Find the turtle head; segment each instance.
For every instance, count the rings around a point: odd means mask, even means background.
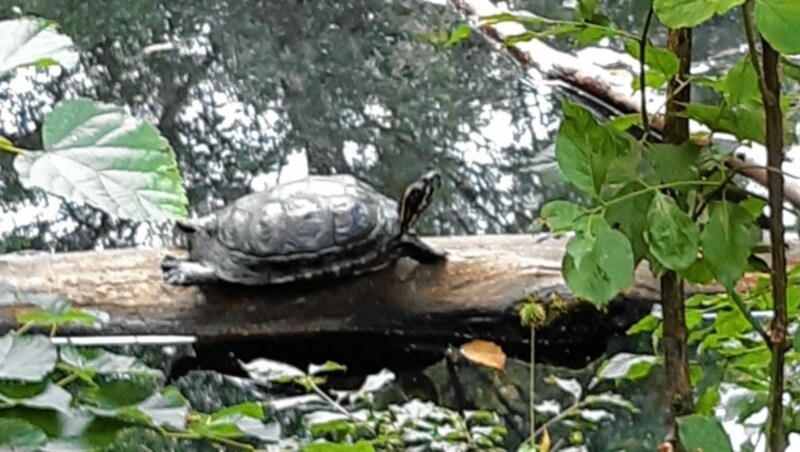
[[[439,172],[433,170],[427,172],[416,181],[407,186],[398,207],[398,211],[402,233],[407,233],[416,223],[431,203],[435,194],[442,187],[442,178]]]

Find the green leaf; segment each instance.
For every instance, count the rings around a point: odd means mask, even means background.
[[[54,369],[57,359],[57,349],[47,337],[40,335],[31,335],[19,336],[5,335],[0,340],[0,379],[8,379],[26,381],[40,381]]]
[[[0,445],[7,447],[18,447],[35,448],[44,445],[47,441],[47,436],[44,431],[34,425],[22,420],[10,418],[0,419]]]
[[[670,28],[687,28],[696,26],[708,20],[715,14],[720,15],[724,14],[732,8],[743,4],[747,0],[654,0],[653,5],[654,10],[660,21],[666,26]]]
[[[188,426],[189,430],[208,438],[233,438],[251,437],[268,442],[276,442],[280,440],[281,434],[281,426],[277,423],[266,424],[262,423],[263,411],[260,404],[248,402],[220,410],[209,416],[203,415],[195,416]]]
[[[374,446],[370,443],[364,440],[360,440],[352,444],[338,444],[325,442],[321,443],[315,443],[304,445],[301,450],[303,452],[374,452],[375,450]]]
[[[627,335],[633,335],[643,333],[650,333],[657,329],[661,324],[661,320],[653,315],[647,315],[639,320],[639,321],[629,328]]]
[[[677,418],[680,440],[686,450],[695,451],[734,452],[730,440],[718,420],[712,417],[705,417],[697,415],[691,415]]]
[[[472,31],[472,29],[469,24],[461,23],[456,26],[450,34],[449,39],[445,42],[444,47],[452,47],[470,38]]]
[[[542,221],[549,227],[552,232],[561,232],[574,230],[576,218],[583,213],[583,209],[576,204],[569,201],[560,200],[556,200],[548,203],[543,206],[541,212]]]
[[[167,387],[160,392],[152,395],[139,404],[117,408],[103,408],[86,405],[86,409],[97,416],[114,419],[150,427],[154,426],[167,427],[179,430],[185,430],[187,423],[187,418],[189,406],[187,401],[175,387]]]
[[[98,103],[85,99],[60,102],[45,121],[43,135],[44,151],[26,152],[15,158],[14,165],[25,188],[38,187],[77,202],[85,202],[121,218],[151,221],[186,218],[188,203],[177,166],[174,151],[153,125],[132,117],[121,107]]]
[[[56,24],[48,20],[40,18],[21,18],[10,20],[0,21],[0,36],[3,36],[3,44],[0,48],[0,76],[19,66],[36,65],[45,65],[52,62],[58,62],[68,69],[73,67],[78,63],[79,55],[70,38],[57,32]]]
[[[613,118],[607,122],[608,125],[620,131],[626,132],[630,128],[637,125],[641,125],[642,121],[641,115],[637,113],[633,113],[631,114],[621,115]]]
[[[661,193],[656,193],[647,214],[647,225],[646,237],[651,255],[657,259],[667,269],[678,270],[687,268],[696,260],[699,246],[699,232],[698,227],[687,214],[677,204],[672,198]]]
[[[603,379],[611,379],[615,380],[624,378],[633,380],[646,376],[652,368],[657,362],[657,357],[652,355],[646,355],[627,353],[623,352],[615,355],[606,361],[598,370],[597,377]]]
[[[67,345],[60,347],[59,351],[61,360],[64,365],[68,366],[71,370],[83,372],[91,378],[95,375],[99,374],[104,375],[119,375],[126,374],[149,375],[162,376],[162,371],[148,367],[134,357],[116,354],[103,349],[80,348]]]
[[[678,73],[679,65],[679,60],[675,54],[669,50],[655,47],[649,43],[645,48],[645,63],[649,69],[645,75],[645,82],[648,87],[657,88],[661,87],[671,78]],[[628,41],[625,48],[630,55],[639,60],[641,48],[639,41]],[[642,89],[639,85],[639,78],[634,78],[634,89]]]
[[[718,281],[731,291],[737,281],[744,273],[748,265],[748,259],[754,246],[759,242],[760,234],[751,215],[741,206],[727,202],[716,201],[709,204],[709,219],[703,230],[701,237],[705,257]]]
[[[722,90],[728,105],[749,104],[761,105],[762,101],[757,75],[749,57],[749,55],[737,61],[720,81],[719,88]]]
[[[698,258],[687,268],[678,271],[679,275],[688,282],[698,284],[709,284],[714,280],[714,275],[708,262],[705,258]]]
[[[747,319],[744,316],[738,309],[731,309],[718,312],[714,323],[716,331],[721,334],[730,338],[734,338],[742,334],[750,332],[751,326]]]
[[[317,375],[322,373],[337,372],[346,371],[346,366],[332,361],[327,361],[321,365],[310,364],[308,370],[308,376]]]
[[[795,351],[800,351],[800,329],[798,329],[795,333],[793,339],[793,347]]]
[[[80,309],[73,308],[67,300],[57,296],[40,295],[25,298],[27,301],[36,305],[39,308],[20,312],[17,316],[17,322],[22,323],[31,323],[38,326],[59,326],[74,323],[85,325],[94,325],[101,320],[89,313]]]
[[[754,15],[758,30],[773,47],[781,53],[788,55],[800,53],[800,41],[797,34],[797,27],[800,22],[800,2],[793,0],[756,0]]]
[[[211,415],[211,419],[219,419],[235,415],[247,416],[256,419],[262,419],[264,415],[263,408],[261,404],[254,402],[246,402],[224,408],[215,412]]]
[[[567,180],[581,190],[596,196],[601,195],[604,188],[609,184],[629,182],[637,178],[636,169],[641,156],[641,146],[626,134],[609,125],[600,125],[585,108],[566,102],[562,106],[565,115],[556,140],[556,157],[562,173]]]
[[[612,229],[603,218],[595,218],[592,225],[591,236],[581,233],[572,238],[567,245],[568,249],[586,249],[578,260],[569,252],[565,254],[563,261],[563,271],[564,277],[569,287],[575,295],[598,304],[603,304],[628,287],[633,281],[633,273],[634,267],[633,254],[630,241],[620,232]],[[583,243],[589,246],[584,248]]]
[[[52,410],[67,414],[70,414],[70,406],[72,399],[71,394],[61,387],[51,383],[45,387],[44,391],[29,397],[11,397],[0,385],[0,402],[13,406],[23,406],[31,408]]]
[[[609,203],[605,213],[605,218],[612,227],[621,231],[631,243],[634,256],[634,262],[637,263],[646,255],[648,247],[643,235],[647,226],[647,216],[642,214],[649,209],[653,196],[653,191],[645,190],[645,186],[638,182],[631,182],[623,187],[614,197],[613,202]],[[622,200],[618,199],[630,195],[632,195]]]
[[[688,117],[704,124],[714,131],[719,132],[729,133],[735,136],[740,140],[749,140],[763,144],[765,137],[765,113],[761,106],[746,104],[734,106],[720,105],[716,106],[691,103],[686,106],[686,113]]]
[[[660,180],[665,183],[694,180],[698,180],[698,170],[697,163],[700,156],[701,148],[688,141],[681,145],[670,145],[658,144],[652,145],[648,155],[652,162],[653,169]]]

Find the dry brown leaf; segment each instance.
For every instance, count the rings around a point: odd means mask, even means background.
[[[506,356],[500,346],[492,342],[477,339],[464,344],[460,347],[460,351],[463,356],[474,363],[501,371],[505,371],[506,361]]]
[[[551,445],[551,440],[547,428],[544,428],[540,441],[538,449],[539,452],[549,452]]]

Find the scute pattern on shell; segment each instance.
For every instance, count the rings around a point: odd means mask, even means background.
[[[382,195],[367,185],[348,175],[312,177],[278,186],[270,190],[245,196],[218,213],[216,223],[217,240],[228,249],[251,257],[267,260],[274,258],[278,261],[311,259],[315,260],[325,254],[342,252],[354,247],[361,248],[366,244],[379,248],[399,231],[396,210],[396,202]]]

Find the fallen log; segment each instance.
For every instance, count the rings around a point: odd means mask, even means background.
[[[478,337],[527,348],[529,331],[520,325],[515,306],[521,300],[532,296],[542,300],[565,301],[537,336],[556,353],[565,353],[565,344],[591,344],[622,332],[645,313],[658,298],[658,286],[644,265],[638,269],[634,285],[602,312],[587,303],[573,301],[559,272],[566,239],[547,235],[478,236],[426,238],[427,242],[449,252],[449,262],[435,266],[420,265],[409,259],[402,259],[396,266],[378,273],[319,284],[299,284],[254,288],[223,284],[205,287],[176,287],[163,284],[159,262],[171,249],[125,249],[89,252],[0,255],[0,321],[0,333],[17,327],[15,317],[37,293],[62,298],[74,306],[103,312],[103,322],[96,326],[66,326],[58,330],[60,335],[189,335],[206,342],[317,337],[329,334],[359,335],[361,339],[372,337],[395,337],[422,347],[437,347]],[[798,262],[796,253],[790,253],[790,263]],[[713,288],[696,288],[692,290],[717,290]]]

